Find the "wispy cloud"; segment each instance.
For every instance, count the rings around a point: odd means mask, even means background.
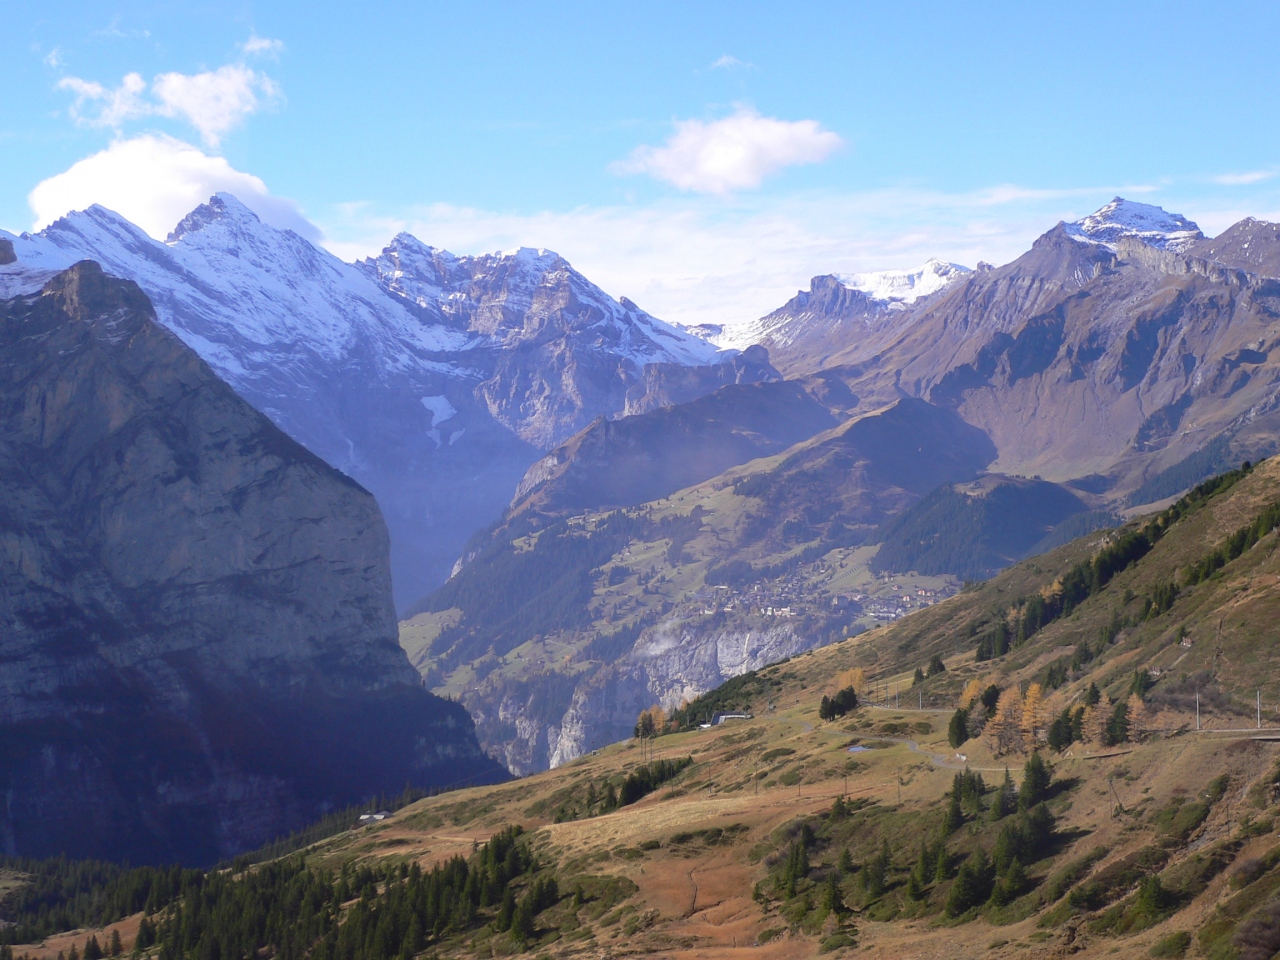
[[[625,159],[610,166],[618,174],[645,174],[674,185],[684,191],[722,195],[759,187],[765,178],[788,166],[819,163],[844,143],[840,137],[814,120],[788,121],[763,116],[750,107],[741,106],[731,116],[715,121],[687,120],[675,122],[675,131],[663,146],[639,146]]]
[[[750,68],[755,65],[728,54],[724,54],[712,63],[709,68],[714,69]]]
[[[282,40],[260,37],[254,33],[239,47],[245,56],[264,56],[277,57],[285,49]]]
[[[62,66],[64,62],[62,52],[60,47],[56,46],[41,59],[45,66],[56,69]]]
[[[99,83],[72,76],[62,78],[56,85],[58,89],[73,92],[75,98],[70,108],[70,114],[77,123],[89,126],[118,128],[128,120],[148,115],[154,108],[143,99],[147,84],[137,72],[126,74],[117,88],[108,88]]]
[[[75,98],[70,108],[72,118],[82,125],[120,129],[126,121],[149,116],[158,116],[182,119],[196,129],[207,146],[218,147],[222,137],[264,106],[281,101],[281,91],[271,78],[242,64],[229,64],[214,70],[190,75],[174,72],[157,75],[149,86],[137,72],[126,74],[119,86],[112,88],[74,76],[63,77],[56,87],[73,93]]]
[[[1256,170],[1239,173],[1228,173],[1213,177],[1213,182],[1223,185],[1231,186],[1256,184],[1274,178],[1278,172],[1274,170]]]

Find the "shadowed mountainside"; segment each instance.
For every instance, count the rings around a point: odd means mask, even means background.
[[[0,783],[5,793],[0,842],[8,853],[207,863],[252,848],[338,807],[380,792],[503,775],[478,749],[466,711],[426,693],[396,642],[386,531],[374,500],[364,489],[291,440],[233,393],[189,348],[157,323],[151,305],[135,284],[106,277],[97,265],[86,261],[56,276],[39,293],[0,303],[0,339],[6,359],[0,379],[0,481],[0,608],[6,627],[0,646]]]

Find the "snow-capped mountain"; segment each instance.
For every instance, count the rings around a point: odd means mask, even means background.
[[[1115,197],[1112,201],[1088,216],[1064,225],[1066,232],[1077,240],[1111,246],[1122,237],[1135,237],[1154,247],[1178,251],[1203,238],[1203,234],[1195,223],[1178,214],[1167,212],[1160,207]]]
[[[136,281],[151,298],[160,321],[200,354],[235,390],[310,450],[374,492],[390,529],[397,601],[402,609],[442,581],[471,533],[497,518],[526,469],[539,455],[601,415],[618,416],[639,393],[661,384],[664,370],[679,369],[682,389],[716,388],[732,355],[605,294],[552,252],[528,250],[482,257],[456,257],[401,234],[380,256],[359,264],[347,264],[292,232],[269,227],[229,194],[219,194],[187,216],[163,243],[99,205],[63,218],[36,235],[0,236],[13,245],[16,261],[0,267],[0,297],[38,289],[50,275],[83,258],[98,261],[108,273]]]
[[[845,286],[865,292],[872,300],[882,301],[888,304],[910,304],[923,297],[937,292],[964,275],[972,272],[971,268],[957,264],[930,258],[924,265],[913,271],[886,271],[836,276]]]
[[[813,277],[809,291],[801,291],[779,309],[752,322],[728,327],[703,327],[690,329],[719,347],[741,349],[756,343],[766,347],[779,370],[820,368],[825,357],[871,331],[882,328],[917,303],[973,272],[970,268],[932,258],[920,267],[909,271],[887,271]]]
[[[375,258],[367,258],[357,265],[389,290],[438,312],[456,327],[488,335],[503,344],[526,340],[531,335],[561,334],[570,326],[591,330],[615,352],[641,365],[648,363],[710,364],[722,359],[718,350],[683,330],[652,317],[626,298],[617,301],[576,271],[560,255],[545,249],[520,248],[514,251],[480,256],[458,256],[424,244],[408,233],[401,233]]]

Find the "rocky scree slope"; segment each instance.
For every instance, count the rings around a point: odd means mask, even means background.
[[[61,219],[38,234],[2,237],[15,249],[16,261],[0,267],[0,295],[35,291],[53,273],[83,258],[94,259],[109,273],[136,281],[154,302],[157,316],[242,396],[300,443],[374,492],[389,525],[397,602],[401,609],[444,580],[471,533],[498,518],[524,472],[540,455],[597,418],[709,392],[720,385],[776,377],[760,350],[740,359],[608,296],[552,252],[529,250],[479,257],[456,257],[401,234],[376,258],[349,265],[289,231],[269,227],[230,195],[220,194],[190,213],[162,243],[98,205]]]
[[[0,645],[0,780],[7,800],[0,818],[0,845],[7,854],[89,856],[145,862],[209,863],[251,849],[332,809],[383,791],[503,775],[479,750],[466,711],[426,693],[397,643],[385,525],[366,490],[300,446],[236,395],[196,354],[158,323],[150,303],[137,285],[105,276],[98,265],[84,261],[53,277],[39,292],[0,302],[0,336],[6,360],[0,379],[0,477],[0,607],[5,627]]]

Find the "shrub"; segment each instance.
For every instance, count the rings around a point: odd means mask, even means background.
[[[1191,935],[1185,931],[1178,931],[1164,936],[1152,946],[1149,952],[1151,957],[1161,960],[1174,960],[1183,956],[1191,943]]]

